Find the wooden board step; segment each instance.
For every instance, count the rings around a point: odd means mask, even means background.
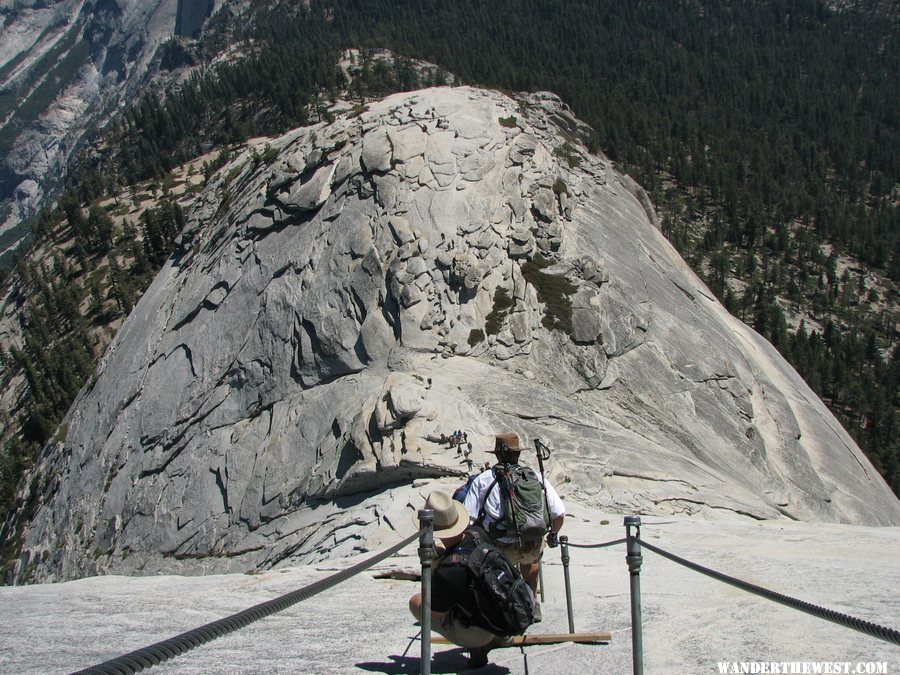
[[[531,634],[512,637],[510,644],[502,646],[521,646],[551,644],[568,642],[581,643],[608,643],[611,639],[611,632],[589,632],[587,633],[566,633],[544,634]],[[454,644],[442,636],[434,634],[431,639],[432,644]]]

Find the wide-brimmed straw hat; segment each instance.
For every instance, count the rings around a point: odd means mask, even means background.
[[[462,503],[452,499],[450,495],[440,491],[435,491],[429,494],[424,508],[434,511],[434,536],[442,538],[450,538],[463,532],[469,526],[469,514],[465,507]],[[419,522],[417,512],[413,517],[414,522],[418,528]]]
[[[522,451],[517,434],[513,433],[504,433],[495,436],[495,448],[489,452],[496,454],[511,452],[509,453],[518,453]]]

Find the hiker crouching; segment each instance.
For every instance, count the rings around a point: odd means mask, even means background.
[[[468,513],[462,504],[443,492],[436,491],[429,494],[425,507],[434,512],[434,535],[439,541],[438,558],[434,561],[431,583],[432,628],[455,644],[470,649],[470,666],[485,665],[489,648],[505,644],[509,636],[521,634],[533,621],[534,594],[517,569],[490,541],[486,533],[476,526],[470,526]],[[410,597],[409,608],[415,619],[422,619],[422,595],[418,593]]]
[[[531,590],[536,593],[542,553],[547,535],[552,543],[564,521],[565,507],[552,485],[532,469],[519,464],[519,457],[522,450],[516,433],[495,435],[495,447],[492,452],[498,457],[498,463],[475,478],[466,494],[465,505],[468,513],[475,523],[487,531],[493,542],[513,563],[518,565]],[[540,606],[536,606],[534,620],[541,621]]]
[[[467,571],[462,565],[442,565],[448,553],[460,543],[469,525],[469,516],[463,505],[441,492],[431,492],[424,507],[434,511],[434,537],[440,540],[439,556],[433,563],[432,584],[432,628],[455,644],[465,647],[482,647],[494,640],[495,634],[467,622],[455,607],[458,603],[473,604],[471,585]],[[409,609],[418,621],[422,619],[422,595],[418,593],[410,598]]]

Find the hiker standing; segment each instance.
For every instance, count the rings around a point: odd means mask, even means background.
[[[565,507],[552,485],[531,469],[518,463],[522,449],[517,435],[512,432],[495,436],[495,447],[492,452],[498,457],[498,464],[482,473],[472,482],[465,499],[465,506],[471,518],[487,531],[493,541],[513,563],[519,565],[523,576],[531,588],[536,594],[542,554],[547,534],[553,542],[564,521]],[[534,621],[542,620],[539,602],[535,607]],[[510,518],[509,511],[515,511]]]

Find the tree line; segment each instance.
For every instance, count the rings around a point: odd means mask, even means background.
[[[53,255],[42,261],[28,255],[17,260],[14,273],[5,283],[15,283],[14,297],[21,305],[21,342],[0,347],[0,383],[7,388],[18,373],[24,377],[26,388],[21,405],[20,427],[9,434],[0,453],[0,524],[14,503],[18,482],[33,463],[41,447],[52,439],[76,395],[93,374],[102,344],[96,334],[116,318],[126,316],[172,251],[173,241],[185,224],[185,215],[176,201],[163,199],[157,206],[144,210],[137,223],[126,222],[118,228],[106,209],[89,189],[66,191],[55,209],[42,209],[35,226],[36,244],[55,243]]]

